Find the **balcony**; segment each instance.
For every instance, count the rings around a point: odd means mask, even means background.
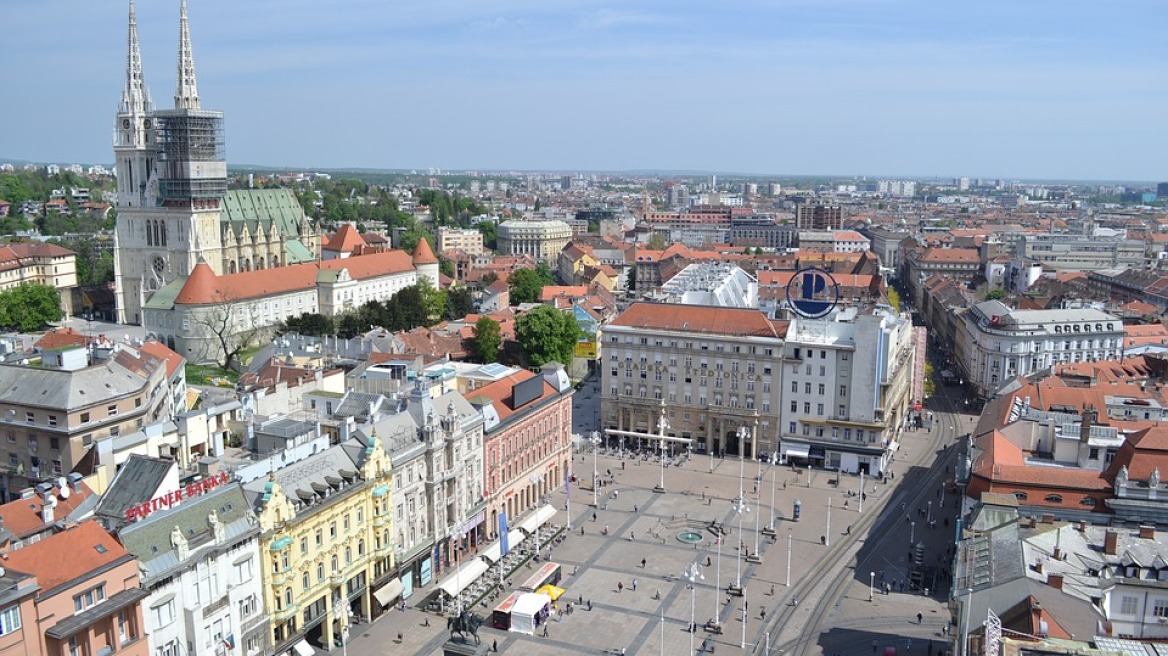
[[[272,619],[277,622],[285,621],[294,617],[299,613],[300,608],[299,604],[292,604],[271,613]]]

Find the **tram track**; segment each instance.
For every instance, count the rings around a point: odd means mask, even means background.
[[[901,487],[910,484],[907,480],[897,486],[896,492],[879,499],[875,508],[853,524],[852,534],[836,536],[828,550],[818,561],[818,565],[837,563],[829,579],[806,574],[789,588],[783,600],[782,610],[774,614],[756,634],[751,653],[764,655],[770,635],[770,651],[803,656],[810,653],[825,629],[833,627],[834,613],[847,593],[849,578],[854,577],[857,570],[874,569],[866,566],[874,559],[882,556],[892,540],[903,538],[897,527],[901,517],[895,505],[902,502],[909,508],[916,508],[944,477],[943,471],[929,467],[920,481],[912,481],[912,488]],[[923,452],[909,464],[919,467],[936,458],[938,449],[944,444],[946,434],[956,436],[958,424],[953,399],[946,395],[939,395],[948,409],[939,414],[937,427]],[[863,562],[856,562],[861,547],[868,547]],[[805,616],[810,623],[799,625],[799,618]],[[888,524],[878,534],[872,531],[883,524]],[[793,630],[797,631],[794,637],[789,637]]]

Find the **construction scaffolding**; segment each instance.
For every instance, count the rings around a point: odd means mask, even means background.
[[[194,203],[206,200],[219,200],[227,191],[224,125],[222,112],[199,110],[169,110],[155,112],[157,144],[159,150],[160,176],[158,197],[163,205]]]

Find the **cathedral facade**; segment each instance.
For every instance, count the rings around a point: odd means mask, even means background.
[[[199,97],[185,0],[180,3],[180,35],[178,51],[178,74],[173,109],[155,109],[144,81],[134,2],[130,0],[126,77],[115,125],[114,147],[117,181],[117,221],[115,233],[115,277],[118,323],[142,324],[142,307],[158,291],[176,279],[188,276],[201,261],[219,275],[319,260],[320,239],[290,190],[228,190],[222,112],[202,108]]]

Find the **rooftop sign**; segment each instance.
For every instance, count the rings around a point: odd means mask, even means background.
[[[199,496],[229,482],[229,478],[226,472],[219,473],[199,480],[138,505],[132,506],[126,510],[126,520],[131,522],[145,518],[157,510],[177,507],[183,500],[193,497]]]

